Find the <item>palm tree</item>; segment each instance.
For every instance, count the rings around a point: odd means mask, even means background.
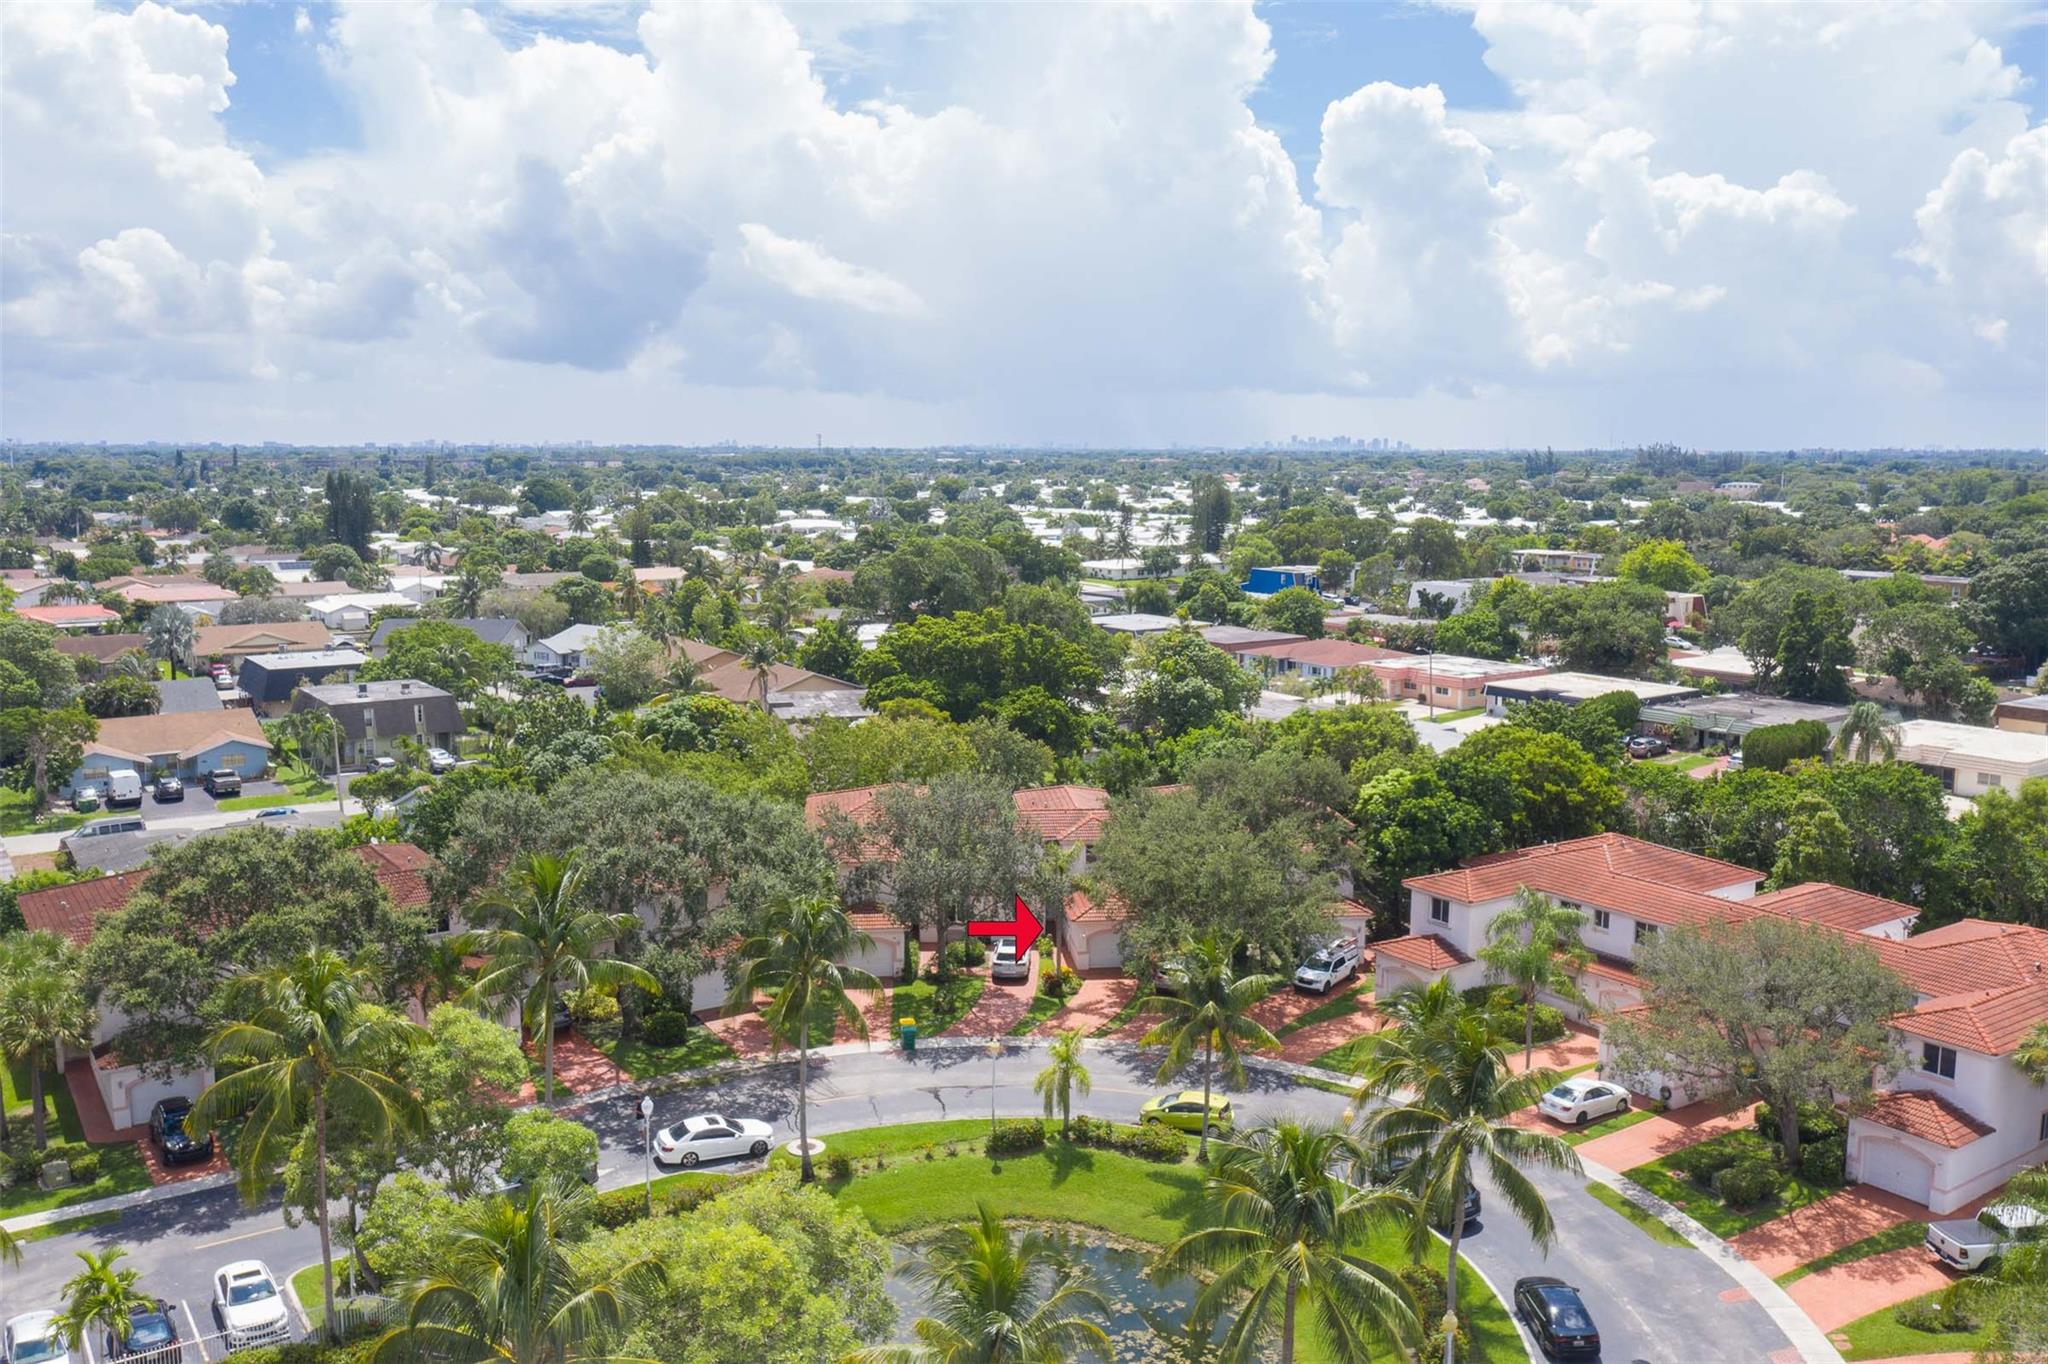
[[[0,1265],[19,1265],[23,1258],[18,1239],[4,1228],[0,1226]]]
[[[70,943],[52,932],[11,934],[0,971],[0,1049],[10,1059],[25,1063],[30,1077],[34,1135],[38,1151],[48,1146],[44,1075],[55,1067],[59,1046],[82,1050],[90,1046],[97,1016],[86,998],[81,955]]]
[[[83,1250],[74,1253],[87,1266],[65,1284],[65,1302],[52,1325],[53,1332],[61,1336],[71,1350],[78,1350],[94,1328],[119,1333],[125,1330],[133,1311],[154,1309],[154,1300],[136,1287],[141,1273],[132,1267],[114,1267],[128,1253],[118,1245],[100,1254]]]
[[[605,1345],[628,1329],[643,1293],[667,1282],[661,1263],[650,1258],[635,1259],[613,1274],[598,1277],[579,1268],[572,1257],[574,1227],[588,1223],[593,1195],[576,1181],[538,1182],[519,1200],[496,1197],[463,1203],[452,1215],[452,1233],[431,1274],[396,1286],[393,1326],[373,1345],[374,1364],[418,1360],[503,1361],[507,1364],[571,1364],[618,1359]]]
[[[130,649],[122,652],[113,662],[109,670],[110,676],[129,676],[144,681],[156,681],[156,671],[150,658],[141,651]]]
[[[325,1311],[331,1334],[335,1320],[330,1219],[327,1183],[329,1128],[336,1121],[380,1147],[397,1135],[418,1131],[426,1119],[418,1098],[388,1071],[394,1059],[422,1035],[416,1024],[371,1003],[373,975],[329,949],[316,948],[285,963],[237,978],[230,986],[231,1020],[214,1031],[207,1046],[215,1061],[235,1064],[200,1096],[187,1123],[200,1136],[229,1118],[247,1115],[234,1152],[244,1194],[252,1198],[265,1189],[310,1122],[314,1137],[315,1213],[320,1233]]]
[[[2024,1073],[2037,1082],[2048,1083],[2048,1022],[2035,1024],[2020,1040],[2014,1053],[2014,1064]]]
[[[151,657],[169,661],[172,676],[176,678],[181,662],[189,671],[196,644],[196,630],[191,616],[176,606],[163,604],[150,613],[144,624],[147,651]]]
[[[78,580],[61,579],[51,584],[45,591],[42,600],[45,605],[74,604],[90,604],[97,600],[98,595],[90,584]]]
[[[1294,1360],[1300,1313],[1306,1309],[1341,1359],[1367,1359],[1374,1343],[1409,1341],[1418,1330],[1414,1310],[1394,1273],[1351,1252],[1378,1223],[1412,1219],[1415,1204],[1402,1193],[1351,1186],[1338,1171],[1370,1165],[1369,1153],[1348,1133],[1336,1128],[1281,1120],[1252,1130],[1236,1140],[1219,1142],[1221,1155],[1205,1186],[1212,1223],[1182,1237],[1161,1255],[1161,1270],[1206,1273],[1194,1316],[1199,1324],[1234,1318],[1221,1344],[1223,1358],[1235,1361],[1263,1361],[1268,1340],[1278,1335],[1281,1364]]]
[[[1837,755],[1846,755],[1865,763],[1878,759],[1889,760],[1895,757],[1898,749],[1898,729],[1874,701],[1858,701],[1850,706],[1835,739],[1834,748]]]
[[[1513,985],[1521,996],[1524,1016],[1524,1070],[1533,1066],[1533,1019],[1538,993],[1546,993],[1578,1003],[1586,1002],[1576,982],[1577,973],[1593,958],[1579,937],[1587,915],[1542,894],[1521,886],[1513,905],[1495,915],[1488,927],[1489,940],[1476,954],[1487,967],[1489,976]]]
[[[1559,1136],[1515,1126],[1508,1118],[1533,1103],[1555,1079],[1549,1072],[1513,1073],[1479,1009],[1464,1002],[1446,976],[1422,990],[1406,992],[1388,1004],[1396,1026],[1386,1030],[1364,1073],[1357,1100],[1386,1103],[1365,1120],[1366,1136],[1389,1156],[1410,1160],[1397,1178],[1433,1222],[1448,1227],[1444,1364],[1454,1364],[1458,1248],[1464,1229],[1463,1207],[1476,1170],[1485,1169],[1509,1212],[1528,1228],[1539,1247],[1549,1247],[1555,1229],[1544,1199],[1521,1167],[1534,1164],[1578,1174],[1578,1156]]]
[[[1074,1264],[1058,1241],[1039,1230],[1015,1236],[987,1203],[978,1203],[976,1222],[943,1232],[908,1269],[906,1278],[923,1292],[934,1314],[912,1323],[917,1345],[879,1345],[844,1355],[841,1364],[1062,1364],[1084,1352],[1104,1361],[1114,1358],[1109,1337],[1097,1320],[1110,1310],[1085,1266]]]
[[[1043,1098],[1045,1116],[1053,1116],[1056,1108],[1061,1121],[1061,1136],[1063,1141],[1069,1140],[1072,1102],[1076,1094],[1085,1097],[1092,1091],[1092,1077],[1081,1061],[1086,1036],[1080,1028],[1064,1030],[1054,1038],[1048,1049],[1050,1064],[1035,1077],[1034,1089]]]
[[[503,575],[496,569],[470,565],[465,562],[445,586],[444,598],[449,604],[451,616],[459,618],[475,618],[481,610],[482,598],[497,586]]]
[[[808,1059],[812,1020],[819,1012],[846,1023],[858,1037],[866,1037],[866,1021],[848,991],[879,988],[879,982],[865,971],[841,962],[874,946],[870,937],[855,926],[836,897],[817,894],[782,900],[769,908],[759,930],[739,946],[736,954],[737,974],[731,994],[731,1007],[748,1007],[759,992],[771,995],[762,1017],[778,1038],[794,1038],[798,1046],[800,1182],[809,1183],[815,1180],[808,1130]]]
[[[466,943],[487,958],[468,994],[472,1001],[520,1000],[522,1020],[542,1050],[544,1075],[543,1101],[552,1105],[554,1072],[554,1011],[558,994],[578,992],[592,985],[632,984],[658,994],[659,982],[641,966],[610,956],[611,944],[631,932],[636,922],[630,913],[606,914],[585,906],[581,860],[535,853],[515,863],[505,885],[470,908],[467,916],[478,925]]]
[[[781,651],[781,640],[763,631],[749,634],[741,643],[739,649],[741,666],[754,675],[751,688],[763,712],[768,712],[768,695],[772,682],[772,669],[777,662]]]
[[[1139,1010],[1160,1012],[1166,1017],[1140,1040],[1145,1046],[1165,1044],[1169,1050],[1157,1073],[1161,1083],[1186,1068],[1199,1048],[1202,1055],[1204,1114],[1197,1158],[1206,1160],[1211,1122],[1209,1108],[1217,1062],[1221,1060],[1225,1077],[1235,1086],[1245,1084],[1242,1056],[1245,1047],[1276,1049],[1279,1041],[1250,1015],[1251,1006],[1264,999],[1282,980],[1276,975],[1238,976],[1232,964],[1233,947],[1211,937],[1194,942],[1167,971],[1175,992],[1152,995],[1141,1002]]]

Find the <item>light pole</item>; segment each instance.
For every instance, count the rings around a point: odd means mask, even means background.
[[[640,1102],[639,1110],[643,1120],[643,1137],[645,1204],[646,1211],[651,1216],[652,1211],[651,1192],[652,1166],[651,1121],[655,1106],[651,1095],[643,1095]]]
[[[990,1105],[991,1125],[991,1136],[995,1136],[996,1124],[996,1063],[1003,1053],[1003,1046],[999,1038],[992,1034],[985,1050],[991,1061]]]

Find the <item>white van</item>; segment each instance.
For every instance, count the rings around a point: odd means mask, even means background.
[[[109,808],[126,807],[139,807],[143,797],[143,783],[140,774],[132,769],[117,769],[107,772],[107,782],[106,804]]]

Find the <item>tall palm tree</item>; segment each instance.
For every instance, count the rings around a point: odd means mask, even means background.
[[[1034,1089],[1043,1098],[1045,1116],[1053,1116],[1056,1108],[1061,1121],[1062,1141],[1070,1140],[1071,1109],[1074,1096],[1088,1096],[1092,1088],[1092,1077],[1081,1061],[1086,1035],[1080,1028],[1061,1031],[1050,1044],[1048,1052],[1050,1064],[1034,1079]]]
[[[1895,757],[1898,749],[1898,729],[1874,701],[1858,701],[1850,706],[1834,741],[1834,750],[1838,756],[1846,755],[1858,761],[1889,760]]]
[[[191,616],[177,606],[164,604],[151,612],[144,624],[147,651],[151,657],[168,661],[174,679],[181,665],[190,670],[196,645],[196,629]]]
[[[1402,1193],[1349,1185],[1340,1171],[1370,1165],[1369,1153],[1348,1132],[1326,1126],[1278,1120],[1220,1144],[1221,1156],[1204,1186],[1212,1222],[1184,1236],[1161,1255],[1160,1268],[1176,1272],[1205,1271],[1207,1276],[1194,1311],[1197,1323],[1233,1318],[1220,1349],[1232,1361],[1263,1361],[1269,1341],[1278,1336],[1280,1364],[1292,1364],[1301,1313],[1306,1310],[1341,1359],[1366,1359],[1373,1344],[1413,1340],[1418,1324],[1406,1293],[1392,1272],[1352,1252],[1377,1223],[1412,1219],[1415,1204]]]
[[[740,665],[754,676],[750,688],[763,712],[768,712],[768,695],[772,681],[772,669],[777,662],[781,651],[781,640],[765,632],[755,632],[749,634],[740,645]]]
[[[1579,936],[1587,918],[1585,913],[1521,886],[1514,904],[1495,915],[1488,928],[1489,940],[1476,954],[1487,967],[1489,977],[1513,985],[1521,996],[1524,1019],[1524,1069],[1533,1065],[1533,1019],[1538,993],[1546,993],[1578,1003],[1585,1003],[1575,977],[1592,958]]]
[[[4,1228],[0,1226],[0,1265],[19,1265],[23,1258],[18,1239]]]
[[[88,604],[97,601],[98,594],[90,584],[78,580],[61,579],[51,584],[45,591],[42,600],[45,605],[74,604]]]
[[[487,958],[468,994],[472,1001],[519,1000],[523,1023],[542,1049],[545,1103],[552,1104],[554,1075],[554,1010],[558,994],[578,992],[592,985],[632,984],[658,994],[659,982],[645,969],[611,955],[614,942],[630,933],[637,923],[630,913],[608,914],[587,907],[583,890],[584,874],[579,858],[535,853],[515,863],[504,885],[472,906],[466,916],[479,926],[466,938],[467,945]]]
[[[59,1046],[82,1050],[90,1046],[96,1016],[86,997],[81,954],[73,945],[52,932],[10,934],[10,946],[0,958],[0,1049],[9,1059],[25,1063],[30,1077],[34,1137],[38,1151],[47,1147],[47,1111],[44,1076],[55,1067]]]
[[[1245,1084],[1242,1056],[1246,1048],[1275,1049],[1279,1041],[1250,1015],[1250,1009],[1282,982],[1277,975],[1237,975],[1232,960],[1234,946],[1212,937],[1193,942],[1168,971],[1173,993],[1156,993],[1141,1002],[1140,1010],[1165,1014],[1164,1019],[1141,1039],[1141,1046],[1167,1045],[1168,1052],[1157,1073],[1161,1083],[1186,1068],[1199,1050],[1203,1065],[1204,1114],[1197,1158],[1207,1158],[1211,1122],[1209,1109],[1217,1063],[1221,1061],[1225,1078],[1235,1085]]]
[[[1410,1160],[1397,1179],[1433,1222],[1447,1226],[1445,1364],[1454,1364],[1458,1249],[1464,1229],[1463,1208],[1476,1171],[1484,1169],[1496,1187],[1496,1200],[1528,1228],[1540,1248],[1554,1240],[1554,1224],[1544,1199],[1522,1168],[1532,1165],[1579,1173],[1578,1157],[1560,1136],[1514,1126],[1509,1116],[1534,1103],[1555,1078],[1548,1072],[1513,1073],[1479,1009],[1466,1003],[1445,976],[1425,989],[1404,993],[1388,1005],[1396,1025],[1383,1031],[1358,1092],[1358,1101],[1384,1104],[1365,1119],[1366,1138],[1388,1156]]]
[[[842,962],[874,945],[866,933],[856,928],[836,897],[818,894],[784,899],[770,907],[756,933],[741,944],[736,953],[737,973],[730,999],[732,1008],[749,1007],[759,992],[771,995],[762,1016],[775,1035],[798,1043],[799,1135],[802,1183],[815,1180],[808,1131],[808,1060],[812,1020],[817,1013],[846,1022],[857,1036],[866,1037],[866,1021],[849,993],[853,989],[877,989],[881,983],[865,971]]]
[[[126,1256],[125,1249],[115,1246],[102,1253],[81,1250],[74,1253],[87,1266],[64,1284],[64,1307],[58,1312],[51,1329],[76,1351],[95,1329],[123,1332],[134,1310],[154,1308],[154,1299],[137,1287],[141,1272],[131,1267],[116,1267],[116,1262]]]
[[[187,1123],[200,1136],[230,1118],[247,1115],[234,1152],[244,1194],[253,1198],[268,1184],[310,1122],[314,1137],[315,1213],[320,1232],[324,1306],[331,1333],[335,1319],[327,1160],[329,1126],[338,1121],[376,1146],[420,1129],[426,1119],[418,1098],[390,1072],[396,1058],[423,1034],[416,1024],[372,1003],[374,976],[330,949],[316,948],[285,963],[237,978],[230,986],[230,1018],[210,1036],[208,1048],[216,1062],[235,1065],[200,1096]]]
[[[481,610],[482,598],[497,586],[502,576],[500,571],[493,568],[473,566],[465,562],[447,583],[444,592],[444,600],[448,602],[451,615],[458,618],[475,618]]]
[[[453,1231],[429,1275],[396,1286],[394,1323],[374,1345],[374,1364],[420,1360],[515,1364],[574,1364],[616,1360],[606,1343],[627,1331],[644,1292],[666,1283],[662,1265],[649,1257],[633,1260],[614,1274],[598,1277],[579,1269],[572,1255],[573,1228],[587,1223],[593,1195],[576,1181],[541,1181],[518,1200],[500,1197],[465,1202],[452,1215]]]
[[[1113,1358],[1109,1337],[1098,1321],[1110,1310],[1086,1268],[1071,1261],[1058,1241],[1039,1230],[1014,1235],[989,1205],[979,1202],[975,1222],[943,1232],[908,1269],[906,1279],[922,1291],[935,1315],[918,1318],[911,1327],[918,1344],[874,1346],[843,1356],[841,1364],[1062,1364],[1085,1353],[1105,1362]]]

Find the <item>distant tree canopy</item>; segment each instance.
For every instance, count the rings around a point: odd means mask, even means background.
[[[1827,724],[1813,720],[1802,720],[1783,724],[1758,727],[1743,737],[1742,748],[1744,766],[1781,773],[1793,760],[1820,757],[1828,752],[1832,736]]]

